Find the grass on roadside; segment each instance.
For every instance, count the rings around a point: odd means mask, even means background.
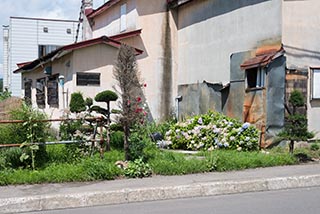
[[[271,151],[268,155],[261,152],[243,152],[223,150],[218,150],[211,152],[203,152],[196,155],[187,155],[170,151],[160,151],[156,152],[154,157],[150,159],[148,163],[154,174],[163,175],[177,175],[215,171],[219,171],[240,170],[250,168],[264,167],[295,164],[297,160],[294,156],[287,153],[276,151]],[[51,162],[46,167],[33,171],[29,169],[5,169],[0,172],[0,185],[21,184],[51,183],[70,182],[77,182],[101,180],[110,180],[115,179],[124,175],[124,171],[116,167],[114,163],[118,160],[124,160],[124,155],[122,151],[114,150],[105,154],[104,159],[100,159],[98,153],[93,157],[89,157],[74,161],[70,161],[66,163],[58,162],[54,161],[59,159],[59,155],[51,156]],[[61,147],[56,147],[47,153],[51,154],[58,151]]]
[[[38,170],[33,171],[29,169],[16,169],[18,170],[8,169],[0,171],[0,185],[19,184],[26,184],[49,183],[74,182],[78,181],[81,182],[85,181],[106,180],[111,180],[117,178],[123,174],[122,170],[115,166],[115,162],[120,159],[123,159],[123,153],[116,150],[105,154],[105,159],[100,159],[98,154],[97,156],[85,158],[75,163],[52,163],[46,167]]]
[[[283,165],[289,165],[296,164],[297,160],[294,156],[287,153],[272,153],[267,154],[260,152],[244,152],[221,150],[217,150],[212,152],[204,152],[199,154],[205,157],[203,158],[196,156],[189,156],[187,159],[185,155],[171,152],[164,151],[158,154],[157,157],[150,161],[150,164],[155,174],[168,175],[175,175],[195,173],[214,171],[222,171],[239,170],[251,168],[264,167],[276,166]]]

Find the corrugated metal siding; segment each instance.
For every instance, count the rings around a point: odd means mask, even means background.
[[[11,51],[10,60],[10,68],[11,72],[17,68],[17,63],[34,60],[34,59],[38,58],[38,45],[63,45],[73,43],[75,39],[77,24],[76,22],[63,21],[47,20],[26,19],[22,18],[10,18],[10,47]],[[11,90],[13,96],[22,96],[21,83],[21,74],[11,74]],[[43,27],[48,27],[48,33],[43,33]],[[71,34],[67,34],[67,30],[69,27],[71,30]]]

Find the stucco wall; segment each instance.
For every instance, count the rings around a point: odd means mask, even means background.
[[[133,30],[137,29],[139,25],[138,20],[138,13],[135,6],[136,6],[136,1],[138,0],[131,0],[129,1],[122,1],[111,8],[107,10],[107,13],[104,13],[95,17],[94,21],[94,25],[92,29],[93,31],[93,37],[95,38],[103,35],[110,36],[115,35],[120,33],[120,9],[121,5],[126,4],[127,13],[126,18],[126,25],[127,31]]]
[[[278,40],[281,36],[281,6],[282,0],[205,0],[200,1],[193,1],[180,7],[178,15],[179,41],[179,76],[178,80],[179,84],[188,84],[200,82],[204,80],[215,83],[218,82],[228,82],[230,78],[230,54],[253,49],[267,40]]]
[[[316,0],[310,0],[308,1],[283,1],[283,42],[286,52],[288,69],[292,69],[304,72],[309,72],[309,67],[320,67],[320,44],[319,40],[320,36],[320,17],[319,13],[320,1]],[[309,130],[318,132],[316,137],[320,138],[320,125],[319,121],[320,115],[320,104],[319,100],[310,100],[310,84],[308,84],[307,108],[308,124]]]
[[[152,119],[160,120],[167,117],[170,112],[174,107],[174,98],[177,93],[177,87],[176,83],[178,66],[176,61],[178,53],[177,44],[177,28],[174,20],[175,12],[167,12],[166,1],[134,0],[129,1],[122,1],[110,8],[104,13],[95,18],[95,23],[93,35],[97,37],[105,34],[112,35],[119,33],[120,25],[119,20],[120,16],[120,7],[123,3],[127,2],[127,21],[130,19],[130,24],[127,22],[128,26],[127,31],[142,29],[141,35],[134,37],[121,40],[125,43],[145,51],[142,55],[137,56],[137,60],[142,80],[147,86],[144,90],[147,103],[152,115]]]

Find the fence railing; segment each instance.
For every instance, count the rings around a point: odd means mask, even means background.
[[[92,134],[93,136],[91,139],[87,140],[64,140],[60,141],[42,142],[29,143],[24,146],[39,145],[45,145],[66,144],[87,143],[91,143],[92,150],[95,145],[95,141],[100,143],[101,148],[104,142],[103,134],[102,133],[105,126],[104,121],[105,123],[106,119],[102,117],[89,117],[87,118],[64,118],[56,119],[34,120],[0,120],[0,124],[15,124],[28,122],[30,123],[59,122],[78,121],[82,120],[87,122],[94,123],[93,128]],[[22,143],[6,144],[1,144],[1,141],[0,144],[0,148],[20,147]],[[100,139],[97,139],[97,135],[99,131],[100,129]],[[103,155],[103,149],[100,149],[100,154]]]

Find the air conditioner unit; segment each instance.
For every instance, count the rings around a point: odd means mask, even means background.
[[[52,73],[52,66],[47,66],[46,68],[45,66],[44,73],[44,74],[49,75],[53,74]]]

